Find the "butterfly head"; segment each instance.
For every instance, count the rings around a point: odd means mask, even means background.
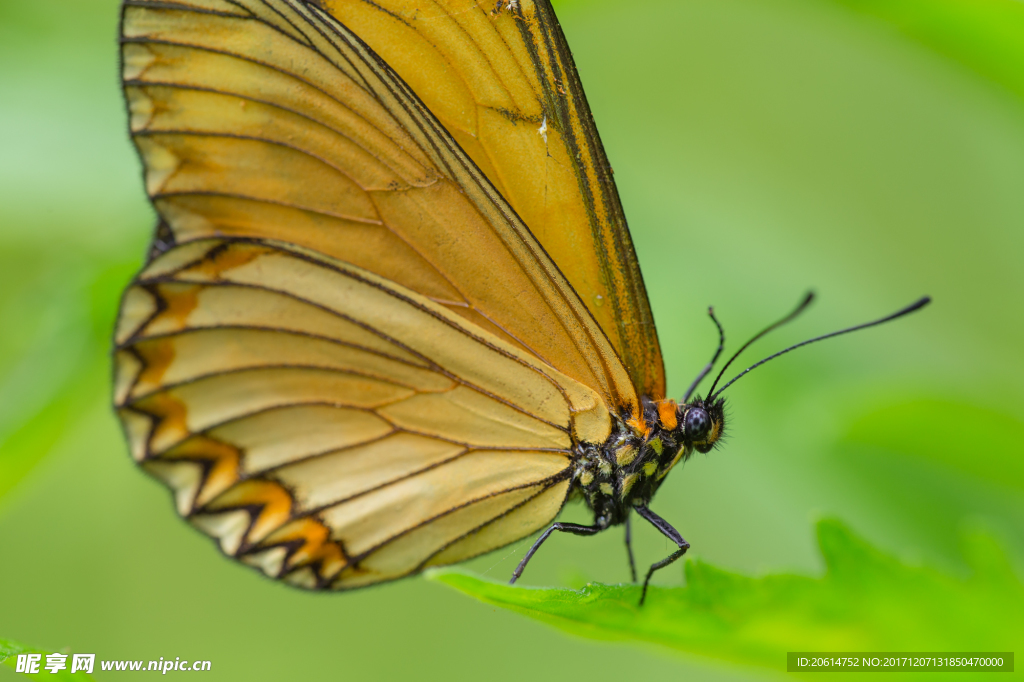
[[[725,429],[724,400],[720,398],[706,401],[698,396],[690,402],[679,406],[678,411],[678,430],[681,435],[680,439],[687,448],[691,447],[702,453],[709,453],[721,439]]]

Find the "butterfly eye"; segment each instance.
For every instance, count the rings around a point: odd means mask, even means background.
[[[684,434],[687,439],[693,441],[702,441],[706,438],[711,426],[711,421],[707,412],[701,408],[691,408],[686,415],[684,423]]]

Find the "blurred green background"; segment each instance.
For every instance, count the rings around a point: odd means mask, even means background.
[[[751,573],[821,571],[811,526],[821,515],[836,515],[885,551],[959,575],[966,571],[957,543],[967,529],[994,533],[1021,567],[1024,536],[1024,6],[1013,0],[567,0],[557,5],[619,184],[660,332],[672,395],[681,393],[714,347],[714,331],[703,311],[713,303],[733,345],[794,304],[809,285],[821,295],[813,311],[751,352],[750,360],[802,338],[889,312],[926,293],[936,300],[925,312],[895,324],[813,347],[767,366],[730,389],[729,443],[671,476],[652,505],[692,542],[692,554],[724,568]],[[210,680],[343,676],[364,679],[563,679],[567,677],[734,680],[773,674],[647,649],[578,640],[418,578],[345,595],[311,595],[282,587],[222,558],[209,541],[176,519],[167,492],[132,466],[109,406],[108,342],[119,292],[141,262],[153,222],[129,140],[117,81],[117,0],[0,1],[0,635],[50,650],[94,652],[102,659],[211,659]],[[615,583],[628,577],[620,529],[595,538],[556,537],[530,565],[526,583],[576,585],[591,579]],[[469,567],[489,577],[507,578],[525,549],[521,545],[478,559]],[[650,528],[639,528],[638,562],[645,565],[667,554],[669,544]],[[680,568],[659,573],[661,584],[679,584]],[[564,518],[587,520],[581,507]]]

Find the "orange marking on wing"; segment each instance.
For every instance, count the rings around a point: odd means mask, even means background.
[[[187,423],[187,406],[181,401],[167,393],[160,393],[148,397],[135,403],[132,407],[156,418],[157,422],[153,428],[150,437],[150,443],[159,440],[169,440],[173,442],[186,438],[189,434]]]
[[[292,543],[298,540],[304,543],[290,556],[286,569],[291,570],[319,562],[321,579],[330,579],[339,573],[348,563],[340,544],[330,538],[330,530],[321,522],[313,518],[303,518],[295,520],[276,530],[261,542],[261,546],[268,546]]]
[[[225,272],[232,269],[249,263],[258,257],[271,252],[266,247],[250,244],[233,244],[229,248],[213,250],[210,256],[193,266],[192,270],[204,273],[210,277],[216,279]]]
[[[169,459],[178,459],[205,460],[211,463],[206,479],[196,498],[196,505],[200,507],[207,504],[239,480],[240,450],[234,446],[206,436],[194,436],[166,453],[162,458]]]
[[[176,284],[172,285],[161,284],[158,288],[158,294],[166,306],[159,316],[161,318],[171,318],[177,325],[177,330],[186,329],[188,317],[198,304],[198,297],[201,287],[197,285]]]
[[[663,427],[668,430],[673,430],[678,426],[677,411],[677,405],[675,401],[671,399],[667,399],[657,403],[657,407],[660,421]]]
[[[276,482],[257,480],[248,480],[234,486],[208,504],[202,511],[209,512],[241,507],[261,507],[246,540],[254,544],[261,541],[273,531],[286,523],[291,516],[293,500],[289,492]]]
[[[175,357],[175,350],[174,341],[170,339],[155,339],[138,343],[134,348],[143,361],[144,367],[137,380],[143,384],[148,384],[154,387],[159,386],[165,373],[172,363]]]

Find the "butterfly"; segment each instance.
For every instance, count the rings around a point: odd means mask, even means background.
[[[513,583],[552,531],[590,535],[626,523],[634,511],[673,541],[678,550],[650,567],[643,585],[690,547],[678,531],[648,507],[664,477],[694,452],[710,452],[726,429],[721,390],[690,398],[723,351],[723,332],[717,351],[680,403],[667,397],[659,342],[623,210],[565,38],[547,0],[484,3],[457,0],[125,0],[122,12],[122,71],[131,131],[158,221],[148,259],[123,296],[115,337],[114,402],[136,462],[171,488],[178,512],[230,556],[300,588],[346,590],[409,576],[429,567],[461,562],[544,530],[516,568]],[[595,514],[590,526],[553,522],[569,499],[581,499]],[[810,299],[752,341],[803,311]]]

